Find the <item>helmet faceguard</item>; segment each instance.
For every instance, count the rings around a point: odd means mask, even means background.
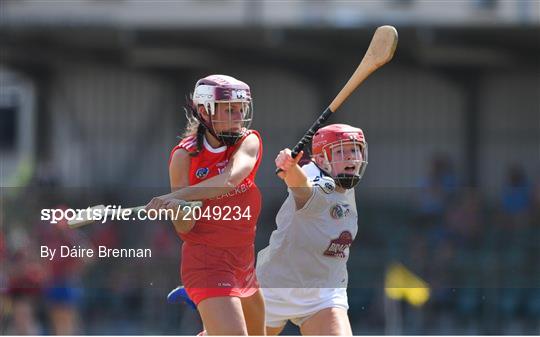
[[[324,155],[323,165],[326,172],[333,177],[337,185],[345,189],[349,189],[355,187],[359,182],[367,166],[367,143],[356,141],[358,140],[338,140],[323,147],[323,157]]]
[[[194,110],[196,111],[195,116],[209,131],[214,136],[224,145],[233,145],[244,136],[252,121],[252,104],[250,88],[247,84],[232,77],[224,75],[210,75],[198,81],[192,97]],[[204,119],[198,109],[199,106],[204,106],[209,119]],[[232,117],[234,112],[237,116],[239,111],[239,116]],[[219,113],[220,108],[225,112]],[[218,106],[218,104],[225,104],[225,106]]]
[[[356,186],[362,177],[368,162],[368,148],[362,130],[343,124],[333,124],[319,130],[315,135],[313,139],[313,155],[321,157],[318,163],[321,169],[334,179],[337,185],[345,189],[350,189]]]

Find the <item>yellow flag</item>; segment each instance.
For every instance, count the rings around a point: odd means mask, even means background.
[[[413,273],[400,263],[392,263],[387,270],[385,278],[385,292],[388,297],[395,300],[405,300],[411,305],[419,307],[426,303],[430,295],[430,289],[428,284],[418,276]]]

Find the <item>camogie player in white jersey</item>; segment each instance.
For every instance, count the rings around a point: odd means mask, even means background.
[[[348,278],[346,265],[350,247],[356,235],[358,218],[355,201],[354,187],[360,180],[367,164],[367,144],[362,130],[345,124],[333,124],[320,129],[313,137],[312,148],[312,162],[301,167],[297,164],[303,153],[293,159],[289,149],[281,150],[275,161],[277,167],[283,170],[281,177],[288,186],[289,195],[276,216],[277,229],[272,233],[268,247],[259,252],[256,270],[266,304],[266,325],[268,335],[276,335],[280,333],[288,320],[299,326],[302,335],[353,335],[347,314],[348,306],[346,287]]]

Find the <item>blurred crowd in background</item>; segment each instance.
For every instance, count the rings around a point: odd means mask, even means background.
[[[460,187],[460,176],[446,155],[437,154],[429,164],[429,175],[418,181],[418,187],[405,192],[411,196],[410,203],[387,204],[363,202],[362,185],[358,187],[359,231],[351,250],[349,291],[350,313],[354,334],[379,334],[388,332],[389,317],[385,314],[384,275],[389,264],[396,261],[401,262],[427,282],[431,290],[430,299],[422,307],[414,307],[402,302],[398,303],[404,324],[398,331],[403,333],[484,334],[504,333],[519,334],[536,334],[540,329],[540,244],[540,184],[519,166],[508,166],[506,179],[496,201],[488,203],[476,189]],[[185,305],[167,304],[166,294],[179,283],[180,240],[176,235],[171,224],[156,222],[99,223],[77,230],[69,229],[65,220],[55,224],[37,220],[40,209],[45,207],[64,208],[79,205],[72,192],[55,187],[52,179],[37,180],[24,189],[10,189],[3,198],[2,216],[4,229],[0,234],[0,246],[2,298],[1,315],[4,334],[196,334],[201,327],[197,313]],[[152,248],[152,259],[57,258],[52,261],[37,255],[41,245],[94,247],[104,245],[110,248],[121,247]],[[258,250],[266,245],[273,226],[273,215],[278,206],[265,204],[259,225],[257,239]],[[107,201],[113,204],[122,200],[110,193]],[[284,333],[297,333],[296,327],[288,326]],[[64,200],[76,200],[71,206]]]

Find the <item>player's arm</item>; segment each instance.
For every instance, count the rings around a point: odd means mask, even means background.
[[[306,203],[311,198],[313,191],[313,187],[306,174],[298,164],[298,161],[302,158],[303,152],[299,153],[296,158],[292,158],[290,149],[283,149],[278,155],[275,160],[277,168],[283,170],[279,175],[291,190],[296,204],[297,209],[302,209]]]
[[[255,134],[251,134],[243,141],[237,150],[232,156],[228,164],[224,169],[223,173],[215,176],[197,184],[181,188],[165,196],[166,199],[171,198],[183,200],[203,200],[216,197],[222,195],[231,191],[243,181],[251,172],[256,164],[260,145],[259,139]]]
[[[171,187],[171,193],[179,189],[189,186],[189,178],[190,160],[188,152],[181,148],[174,152],[169,168],[170,183]],[[177,232],[184,234],[189,232],[195,226],[195,219],[183,220],[182,212],[177,219],[172,219],[172,222]],[[173,212],[175,212],[177,208],[182,206],[170,202],[169,208],[174,208]]]

